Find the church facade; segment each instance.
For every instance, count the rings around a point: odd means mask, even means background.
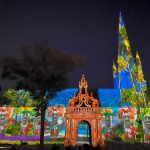
[[[115,141],[117,139],[124,141],[137,142],[150,142],[150,108],[147,101],[146,94],[147,88],[146,81],[144,78],[141,61],[137,51],[135,58],[133,56],[125,27],[121,14],[120,13],[119,22],[118,45],[118,54],[117,61],[113,63],[113,75],[114,87],[109,89],[97,89],[97,99],[95,95],[88,90],[88,82],[83,74],[79,82],[79,88],[65,89],[56,93],[55,97],[49,100],[45,116],[45,140],[58,141],[63,142],[65,146],[74,146],[78,144],[88,143],[94,146],[103,146],[105,140],[111,140]],[[16,108],[10,107],[0,107],[0,139],[31,140],[38,141],[40,132],[40,116],[36,116],[33,108],[25,107]]]
[[[126,30],[121,13],[120,14],[119,19],[118,42],[118,52],[117,61],[113,63],[113,68],[112,66],[113,73],[113,77],[114,87],[111,89],[100,89],[102,88],[97,89],[97,92],[100,110],[101,118],[101,124],[99,128],[102,130],[102,140],[113,140],[118,137],[123,140],[133,142],[137,141],[139,142],[143,141],[148,142],[150,141],[150,109],[147,102],[147,98],[145,93],[147,92],[147,86],[146,81],[144,78],[141,61],[138,52],[136,52],[135,58],[132,53],[130,44]],[[52,99],[49,103],[50,106],[52,106],[54,101],[58,103],[59,106],[63,101],[63,105],[68,111],[68,105],[71,106],[71,103],[81,91],[80,86],[79,85],[79,89],[67,89],[61,92],[58,92],[57,98]],[[75,130],[79,135],[75,134],[75,138],[87,135],[88,132],[82,133],[83,128],[79,125],[77,130],[75,124]],[[68,128],[66,128],[66,133],[68,136]],[[71,131],[74,132],[74,130],[70,128]],[[76,114],[75,118],[78,116]],[[82,115],[85,116],[86,121],[86,115]],[[60,101],[56,100],[60,99]],[[84,127],[84,122],[83,124]]]

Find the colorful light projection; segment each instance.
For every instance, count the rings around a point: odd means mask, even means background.
[[[136,108],[130,107],[123,107],[125,108],[120,108],[118,111],[118,117],[121,121],[122,126],[123,124],[123,139],[128,141],[132,141],[135,140],[136,136],[136,132],[137,128],[135,125],[135,121],[137,116]]]
[[[105,108],[107,109],[102,108],[103,122],[102,132],[105,139],[111,139],[113,136],[112,119],[113,117],[113,110],[110,108]]]
[[[65,107],[67,107],[69,99],[70,100],[75,94],[76,96],[77,91],[78,93],[78,88],[68,88],[70,89],[66,89],[59,91],[56,93],[54,98],[50,99],[49,99],[48,103],[48,107],[50,107],[62,105]]]
[[[16,108],[17,110],[16,109],[17,115],[17,120],[16,120],[19,124],[20,122],[20,130],[19,134],[22,135],[34,135],[35,131],[35,129],[36,125],[35,127],[36,122],[35,124],[36,119],[35,115],[35,111],[33,111],[33,108],[29,107],[19,107],[21,108]]]
[[[0,107],[0,139],[2,140],[6,139],[11,140],[31,140],[36,141],[34,140],[39,140],[40,130],[41,119],[40,116],[36,116],[36,114],[33,107],[20,107],[16,108],[10,107]],[[48,107],[46,111],[45,120],[45,140],[55,139],[63,136],[64,138],[65,132],[65,121],[64,119],[65,107],[61,106],[56,106],[54,107]]]
[[[99,102],[102,108],[103,107],[117,107],[119,102],[120,102],[121,94],[121,93],[120,89],[103,89],[99,88],[98,91],[98,96]]]
[[[13,113],[14,108],[10,107],[0,107],[0,135],[4,134],[2,133],[5,132],[5,127],[6,129],[9,125],[9,124],[14,122],[12,118],[11,120],[11,117]]]
[[[141,90],[146,91],[147,89],[146,80],[145,82],[144,75],[142,70],[142,66],[139,54],[138,55],[138,51],[136,54],[136,58],[134,60],[132,53],[130,43],[128,37],[123,19],[120,12],[119,20],[119,24],[118,39],[118,54],[117,63],[116,65],[114,61],[113,64],[113,69],[114,87],[116,89],[126,89],[135,88],[136,90],[136,91],[140,92]]]
[[[150,108],[140,108],[138,112],[137,109],[133,107],[121,107],[123,108],[115,107],[103,107],[102,110],[103,119],[102,120],[102,135],[105,140],[114,140],[118,136],[122,141],[127,142],[139,142],[143,141],[149,144],[150,140]],[[0,140],[29,140],[34,141],[39,140],[40,128],[40,116],[36,116],[33,108],[29,107],[11,108],[13,107],[0,107]],[[45,120],[45,140],[63,140],[65,135],[65,118],[64,113],[65,115],[66,108],[62,106],[57,106],[53,107],[48,107],[46,111]],[[78,128],[78,132],[81,138],[87,138],[87,141],[89,141],[90,135],[90,130],[85,123],[81,123]],[[140,121],[138,121],[141,120],[141,124]],[[140,139],[139,137],[140,134]]]
[[[150,142],[150,108],[140,108],[140,116],[142,121],[144,132],[144,140],[147,144],[148,143]]]
[[[144,97],[144,93],[147,89],[146,81],[145,81],[142,69],[141,61],[138,52],[136,55],[136,59],[133,58],[129,41],[123,20],[120,13],[119,22],[119,32],[118,51],[118,55],[117,64],[113,63],[113,67],[114,89],[98,89],[98,97],[100,105],[102,108],[102,112],[103,118],[101,123],[102,125],[102,135],[105,140],[114,140],[119,138],[123,141],[128,142],[143,142],[150,143],[150,108],[138,108],[130,107],[128,102],[121,105],[118,105],[123,98],[123,93],[127,93],[122,91],[127,90],[134,89],[134,92],[140,93],[142,96],[142,101]],[[8,107],[0,107],[0,139],[3,140],[5,139],[10,140],[27,140],[38,141],[40,133],[40,125],[41,121],[40,116],[36,116],[34,109],[30,107],[22,107],[18,108]],[[54,98],[48,100],[48,107],[46,111],[45,118],[45,131],[44,135],[46,140],[57,140],[64,139],[65,133],[66,122],[65,121],[65,113],[68,102],[78,91],[77,87],[72,89],[67,89],[57,92]],[[90,134],[90,128],[85,122],[81,122],[78,127],[77,131],[80,135],[79,139],[86,137],[89,142]],[[26,90],[19,90],[18,93],[19,97],[18,99],[21,103],[21,98],[28,96],[30,95],[24,91]],[[135,106],[134,103],[131,105]]]
[[[54,107],[48,107],[46,111],[45,122],[45,133],[49,135],[50,137],[55,139],[61,137],[63,137],[65,134],[65,118],[64,120],[65,107],[61,106],[56,106]]]

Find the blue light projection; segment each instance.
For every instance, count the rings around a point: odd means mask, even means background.
[[[120,100],[121,95],[120,90],[121,89],[103,89],[99,88],[98,91],[98,96],[99,102],[102,108],[103,107],[114,107],[118,106],[118,104]]]
[[[67,107],[68,103],[69,100],[78,92],[78,88],[68,88],[70,89],[65,89],[56,93],[56,96],[53,98],[48,100],[48,107],[50,107],[60,105],[66,107]]]

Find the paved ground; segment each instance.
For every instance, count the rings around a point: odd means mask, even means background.
[[[150,143],[149,145],[147,144],[120,144],[110,143],[106,143],[106,146],[102,148],[98,147],[99,148],[93,148],[87,144],[81,145],[74,147],[65,147],[62,145],[44,145],[44,147],[42,148],[38,146],[40,145],[13,145],[15,146],[11,145],[0,145],[0,150],[2,149],[3,150],[43,150],[41,149],[46,150],[150,150]]]

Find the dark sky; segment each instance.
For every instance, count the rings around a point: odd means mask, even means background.
[[[74,72],[70,75],[70,87],[77,87],[81,74],[85,74],[89,83],[89,87],[94,88],[113,88],[112,65],[113,60],[116,60],[117,54],[118,19],[120,10],[124,20],[131,45],[133,53],[138,50],[141,57],[145,78],[150,86],[150,70],[149,68],[150,56],[150,4],[144,0],[103,0],[50,0],[46,1],[42,0],[0,0],[0,56],[10,56],[17,57],[19,47],[30,43],[34,41],[46,39],[50,42],[52,46],[62,51],[78,53],[87,57],[88,61],[88,67],[80,69]],[[11,87],[13,84],[9,82],[0,81],[4,88]]]

